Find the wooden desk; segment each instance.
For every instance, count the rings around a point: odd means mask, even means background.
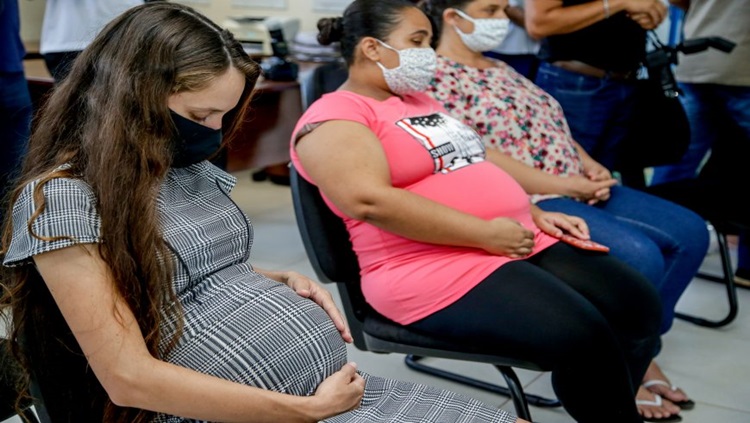
[[[227,171],[232,172],[248,169],[259,168],[266,168],[267,173],[278,175],[289,175],[286,166],[290,159],[289,152],[289,144],[293,130],[302,113],[302,103],[300,86],[298,82],[259,81],[246,120],[232,144],[227,148]]]
[[[288,175],[287,163],[289,162],[289,142],[295,125],[302,113],[302,103],[300,85],[297,81],[283,82],[260,80],[256,86],[256,91],[245,123],[232,144],[226,150],[226,170],[232,172],[249,169],[265,169],[269,175]],[[53,81],[42,59],[24,60],[26,75],[34,102],[38,105],[42,98],[52,86]]]
[[[29,40],[23,42],[24,48],[26,52],[24,60],[35,59],[42,59],[42,56],[39,51],[40,42],[36,40],[27,41]]]
[[[42,78],[47,78],[51,80],[52,78],[48,70],[47,69],[43,59],[40,57],[33,59],[25,59],[23,62],[24,66],[24,70],[27,77]]]

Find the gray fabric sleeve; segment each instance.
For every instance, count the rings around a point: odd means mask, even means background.
[[[38,181],[31,182],[24,189],[14,204],[12,215],[13,235],[3,262],[7,267],[28,263],[34,255],[67,247],[77,244],[96,243],[100,242],[100,218],[96,210],[96,201],[91,187],[81,180],[65,178],[56,178],[44,183],[43,190],[45,205],[44,210],[33,220],[30,232],[28,223],[38,207],[34,199],[34,192],[38,185]]]

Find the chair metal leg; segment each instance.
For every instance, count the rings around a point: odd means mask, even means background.
[[[435,367],[426,365],[419,361],[426,357],[411,355],[405,357],[405,364],[411,369],[449,380],[509,397],[513,400],[517,415],[521,418],[526,420],[531,421],[528,404],[547,408],[558,407],[562,405],[559,400],[547,398],[532,394],[524,393],[522,386],[512,368],[507,366],[496,366],[506,380],[508,387],[505,387],[443,370]]]
[[[510,367],[496,365],[495,367],[501,372],[508,386],[511,398],[513,401],[517,416],[528,421],[532,421],[530,411],[528,407],[528,400],[524,394],[522,386],[514,370]]]
[[[699,273],[697,277],[711,281],[724,283],[726,287],[729,305],[729,310],[727,315],[723,319],[717,320],[710,320],[700,317],[677,312],[675,316],[683,320],[705,327],[716,328],[724,326],[730,323],[736,318],[738,311],[738,302],[733,269],[726,234],[720,232],[717,236],[724,277],[720,277],[713,275],[703,273]]]

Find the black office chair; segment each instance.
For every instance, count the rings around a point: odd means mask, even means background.
[[[733,199],[742,194],[737,191],[737,181],[743,180],[746,166],[743,162],[750,152],[750,146],[742,136],[733,132],[731,128],[727,128],[725,133],[714,148],[710,157],[697,178],[650,186],[644,188],[647,192],[684,206],[696,212],[714,227],[718,241],[722,272],[719,276],[702,272],[697,273],[698,278],[725,284],[729,310],[724,318],[713,320],[683,313],[676,313],[676,317],[701,326],[714,328],[723,327],[734,321],[738,313],[738,301],[729,244],[728,246],[727,235],[735,235],[742,231],[750,232],[750,214]]]
[[[317,65],[312,71],[309,77],[302,81],[303,109],[307,109],[315,100],[319,99],[322,95],[336,90],[348,78],[348,72],[345,63],[339,61]]]
[[[734,273],[727,236],[731,234],[738,234],[741,229],[750,230],[748,223],[741,221],[747,219],[733,219],[725,214],[726,210],[718,209],[726,206],[726,197],[722,197],[720,193],[722,189],[713,183],[700,180],[684,180],[671,183],[663,184],[647,188],[648,192],[682,205],[687,207],[699,214],[713,226],[717,237],[721,262],[721,275],[715,275],[700,271],[695,277],[702,279],[721,283],[725,285],[728,304],[728,311],[724,318],[713,320],[684,313],[678,312],[674,315],[681,319],[701,326],[714,328],[723,327],[734,321],[738,313],[738,301]]]
[[[738,310],[737,289],[734,279],[734,268],[727,239],[727,235],[735,235],[744,230],[750,232],[750,214],[731,200],[736,198],[736,180],[732,181],[731,178],[718,177],[719,168],[724,172],[727,157],[722,156],[721,149],[716,155],[716,149],[698,178],[683,180],[646,187],[647,192],[669,200],[693,210],[709,222],[715,230],[719,246],[719,255],[721,259],[721,275],[700,272],[696,275],[698,278],[725,284],[729,310],[724,318],[713,320],[683,313],[676,313],[677,318],[705,327],[716,328],[728,325],[737,317]]]
[[[293,166],[289,169],[293,203],[298,226],[307,254],[318,278],[325,283],[336,283],[341,297],[344,311],[354,339],[354,344],[359,350],[381,353],[402,353],[407,355],[405,361],[408,366],[416,370],[510,397],[513,401],[517,415],[522,418],[531,421],[528,404],[544,407],[556,407],[561,405],[559,401],[525,393],[512,367],[541,371],[547,370],[534,363],[480,352],[436,338],[415,332],[380,315],[367,304],[361,290],[359,265],[343,221],[330,210],[323,200],[318,188],[302,178]],[[428,366],[419,361],[425,357],[441,358],[492,364],[501,372],[507,384],[507,388]]]
[[[738,313],[738,301],[730,248],[727,237],[731,235],[737,235],[741,230],[750,231],[749,215],[741,215],[740,209],[736,204],[730,205],[726,203],[726,198],[733,198],[728,192],[729,186],[712,179],[698,178],[667,183],[651,186],[639,183],[633,185],[627,184],[632,188],[641,190],[683,206],[695,212],[701,216],[713,227],[717,237],[721,263],[721,276],[700,271],[696,274],[696,278],[725,284],[728,304],[727,314],[722,318],[713,320],[676,311],[675,316],[680,319],[700,326],[714,328],[723,327],[734,321]],[[628,181],[638,181],[638,177],[630,177]]]
[[[102,401],[93,401],[92,398],[106,398],[104,390],[94,375],[86,359],[45,284],[36,270],[30,271],[32,290],[29,296],[31,307],[26,317],[26,325],[18,341],[23,347],[31,369],[29,391],[38,420],[34,419],[30,422],[53,423],[73,423],[102,421],[104,413]],[[43,320],[39,317],[44,315],[48,318]]]
[[[335,91],[337,89],[345,82],[348,77],[348,71],[345,63],[341,59],[341,61],[332,62],[321,65],[314,70],[312,79],[313,85],[313,100],[319,98],[322,94]]]
[[[20,369],[15,360],[10,353],[7,344],[11,341],[0,337],[0,422],[17,415],[32,423],[40,423],[31,407],[32,405],[31,399],[22,403],[22,409],[20,414],[16,413],[15,404],[19,392],[16,388],[16,383],[20,375]]]

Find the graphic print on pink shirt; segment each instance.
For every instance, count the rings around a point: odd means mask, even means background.
[[[434,162],[434,173],[448,173],[454,171],[470,164],[484,161],[485,149],[482,140],[476,132],[456,119],[439,112],[424,116],[410,117],[398,121],[396,125],[405,130],[421,144],[428,151]]]

